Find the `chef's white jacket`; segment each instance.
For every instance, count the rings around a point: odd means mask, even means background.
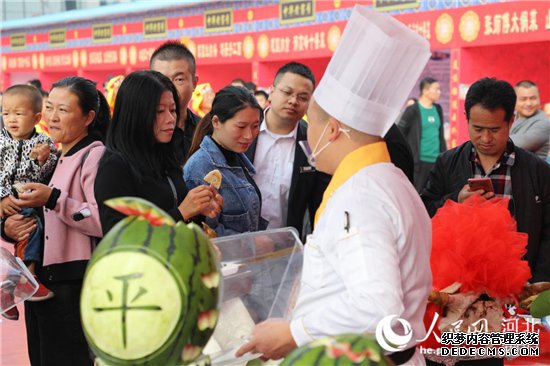
[[[426,335],[423,317],[431,287],[430,255],[431,247],[431,221],[419,196],[404,174],[391,163],[377,163],[363,168],[349,178],[333,192],[319,218],[314,231],[308,238],[305,247],[301,288],[297,303],[292,315],[291,328],[292,335],[299,346],[323,336],[347,333],[374,333],[379,320],[391,314],[410,322],[413,337],[404,349],[413,346]]]

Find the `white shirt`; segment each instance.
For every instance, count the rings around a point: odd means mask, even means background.
[[[431,250],[431,221],[420,198],[404,174],[391,163],[378,163],[361,169],[334,191],[305,246],[301,288],[297,303],[292,315],[291,328],[292,335],[298,347],[322,336],[350,333],[375,333],[378,322],[389,314],[409,321],[412,328],[412,338],[406,348],[412,347],[426,335],[423,318],[431,286],[430,254]],[[346,222],[346,211],[349,215],[349,232],[345,230]]]
[[[257,142],[255,155],[253,163],[256,169],[256,175],[253,177],[262,195],[262,203],[261,216],[269,222],[267,229],[281,228],[286,226],[288,201],[293,169],[298,123],[292,132],[286,135],[275,134],[267,129],[267,122],[261,124]],[[264,113],[264,120],[266,114],[268,109]]]

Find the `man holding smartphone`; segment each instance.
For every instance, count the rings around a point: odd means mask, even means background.
[[[468,179],[468,186],[470,191],[476,191],[481,190],[484,192],[482,193],[489,192],[494,192],[494,188],[493,187],[491,178],[487,177],[482,177],[480,178],[472,178]]]
[[[485,198],[501,197],[510,198],[509,210],[517,221],[517,230],[528,234],[528,241],[526,259],[529,263],[532,274],[531,282],[550,281],[550,167],[539,158],[515,145],[509,137],[511,124],[513,120],[516,97],[513,87],[507,82],[489,78],[483,78],[474,83],[469,89],[465,101],[465,110],[468,122],[469,141],[440,155],[437,160],[422,194],[423,201],[430,215],[434,215],[448,198],[461,203],[472,195],[480,195]],[[489,178],[491,186],[487,185],[487,179],[481,178]]]

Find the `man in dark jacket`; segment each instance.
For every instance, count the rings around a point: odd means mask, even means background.
[[[262,217],[269,221],[268,229],[290,226],[296,228],[303,239],[310,229],[303,226],[306,213],[308,213],[308,221],[312,226],[314,214],[321,202],[323,193],[331,177],[318,171],[308,163],[307,158],[298,143],[307,139],[307,124],[302,119],[307,109],[315,84],[313,73],[307,66],[299,63],[291,62],[281,67],[276,73],[269,98],[271,105],[264,112],[264,119],[258,136],[246,153],[255,166],[257,173],[254,178],[262,194]]]
[[[474,83],[468,91],[465,102],[465,109],[468,122],[469,141],[440,155],[437,159],[421,197],[430,215],[434,215],[448,198],[461,203],[469,197],[478,194],[489,200],[495,196],[510,198],[509,210],[517,221],[517,230],[528,234],[527,254],[523,257],[528,261],[532,274],[531,282],[550,281],[550,167],[534,155],[514,145],[509,138],[509,131],[513,118],[516,96],[513,88],[508,82],[485,78]],[[467,183],[468,179],[475,177],[491,177],[494,192],[481,190],[471,191]]]
[[[409,145],[397,125],[393,124],[384,137],[392,163],[403,171],[413,186],[414,184],[414,159]]]
[[[168,41],[157,48],[152,55],[150,61],[150,69],[161,73],[168,77],[174,84],[178,92],[179,102],[179,117],[177,124],[183,133],[177,130],[173,138],[180,139],[182,148],[179,158],[184,164],[196,127],[200,119],[188,109],[188,105],[198,81],[198,77],[196,74],[196,66],[195,59],[193,55],[186,46],[176,41]]]
[[[299,141],[307,141],[307,123],[302,119],[306,111],[315,86],[315,80],[312,72],[307,66],[299,63],[291,62],[281,67],[276,73],[269,99],[271,104],[264,112],[264,119],[258,136],[246,153],[255,166],[257,173],[254,178],[262,194],[262,216],[269,221],[268,229],[288,226],[295,227],[303,240],[311,230],[315,213],[322,200],[323,194],[331,178],[329,175],[319,172],[309,164],[305,154],[299,145]],[[413,177],[413,159],[407,143],[396,125],[392,125],[385,137],[392,162],[404,172],[412,183]]]
[[[420,194],[427,180],[429,174],[439,153],[446,150],[446,144],[444,138],[444,125],[442,109],[440,105],[436,103],[439,99],[441,94],[439,82],[433,78],[427,77],[420,82],[420,96],[418,101],[408,107],[403,113],[398,125],[410,146],[414,159],[415,170],[414,173],[414,186]]]

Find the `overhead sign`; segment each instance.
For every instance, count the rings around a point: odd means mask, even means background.
[[[166,36],[167,34],[167,24],[166,17],[156,17],[152,18],[145,18],[143,24],[143,33],[145,38],[150,38]]]
[[[282,0],[279,4],[279,22],[282,24],[289,24],[294,23],[311,21],[315,20],[315,2],[312,0]]]
[[[26,44],[26,34],[24,33],[19,33],[15,34],[10,35],[10,45],[12,49],[21,49],[25,48]]]
[[[224,8],[222,9],[217,9],[213,10],[205,11],[204,16],[204,28],[205,32],[229,31],[233,30],[233,8]]]
[[[398,10],[410,8],[418,8],[420,4],[418,0],[374,0],[373,6],[375,10],[384,11],[394,10]]]
[[[66,42],[66,29],[55,29],[49,31],[49,42],[50,46],[64,46]]]
[[[101,24],[97,24],[93,25],[92,32],[92,37],[94,42],[108,42],[112,41],[112,23],[103,23]]]
[[[165,18],[156,17],[125,23],[121,28],[121,34],[140,35],[144,32],[152,37],[142,42],[127,41],[127,37],[114,37],[118,28],[110,23],[87,24],[85,28],[73,29],[67,34],[67,29],[53,26],[51,30],[33,29],[10,33],[4,31],[1,40],[4,51],[0,57],[3,70],[22,72],[39,70],[76,72],[79,68],[96,69],[114,66],[121,67],[129,66],[146,68],[152,53],[167,37],[160,34],[173,34],[182,27],[179,17]],[[550,32],[550,9],[545,1],[520,1],[516,2],[495,3],[479,6],[453,8],[440,11],[414,12],[393,15],[396,19],[428,40],[433,51],[465,47],[493,46],[504,44],[518,44],[528,42],[547,42]],[[298,57],[310,58],[330,57],[336,48],[345,26],[344,18],[332,23],[307,24],[299,27],[284,26],[276,29],[243,33],[229,32],[186,38],[189,47],[202,64],[218,65],[221,59],[238,62],[251,60],[284,61]],[[230,24],[242,24],[247,16],[247,12],[228,8],[209,12],[212,22],[204,24],[204,13],[181,18],[187,27],[209,26],[211,30]],[[311,2],[311,12],[326,12],[327,2]],[[98,47],[98,43],[81,46],[87,39],[107,40],[110,28],[112,40]],[[276,22],[280,11],[279,6],[269,6],[269,21]],[[252,19],[261,19],[261,14],[254,10],[250,15]],[[302,5],[297,1],[282,1],[287,5]],[[31,51],[26,43],[33,46]],[[303,10],[308,11],[306,3]]]

